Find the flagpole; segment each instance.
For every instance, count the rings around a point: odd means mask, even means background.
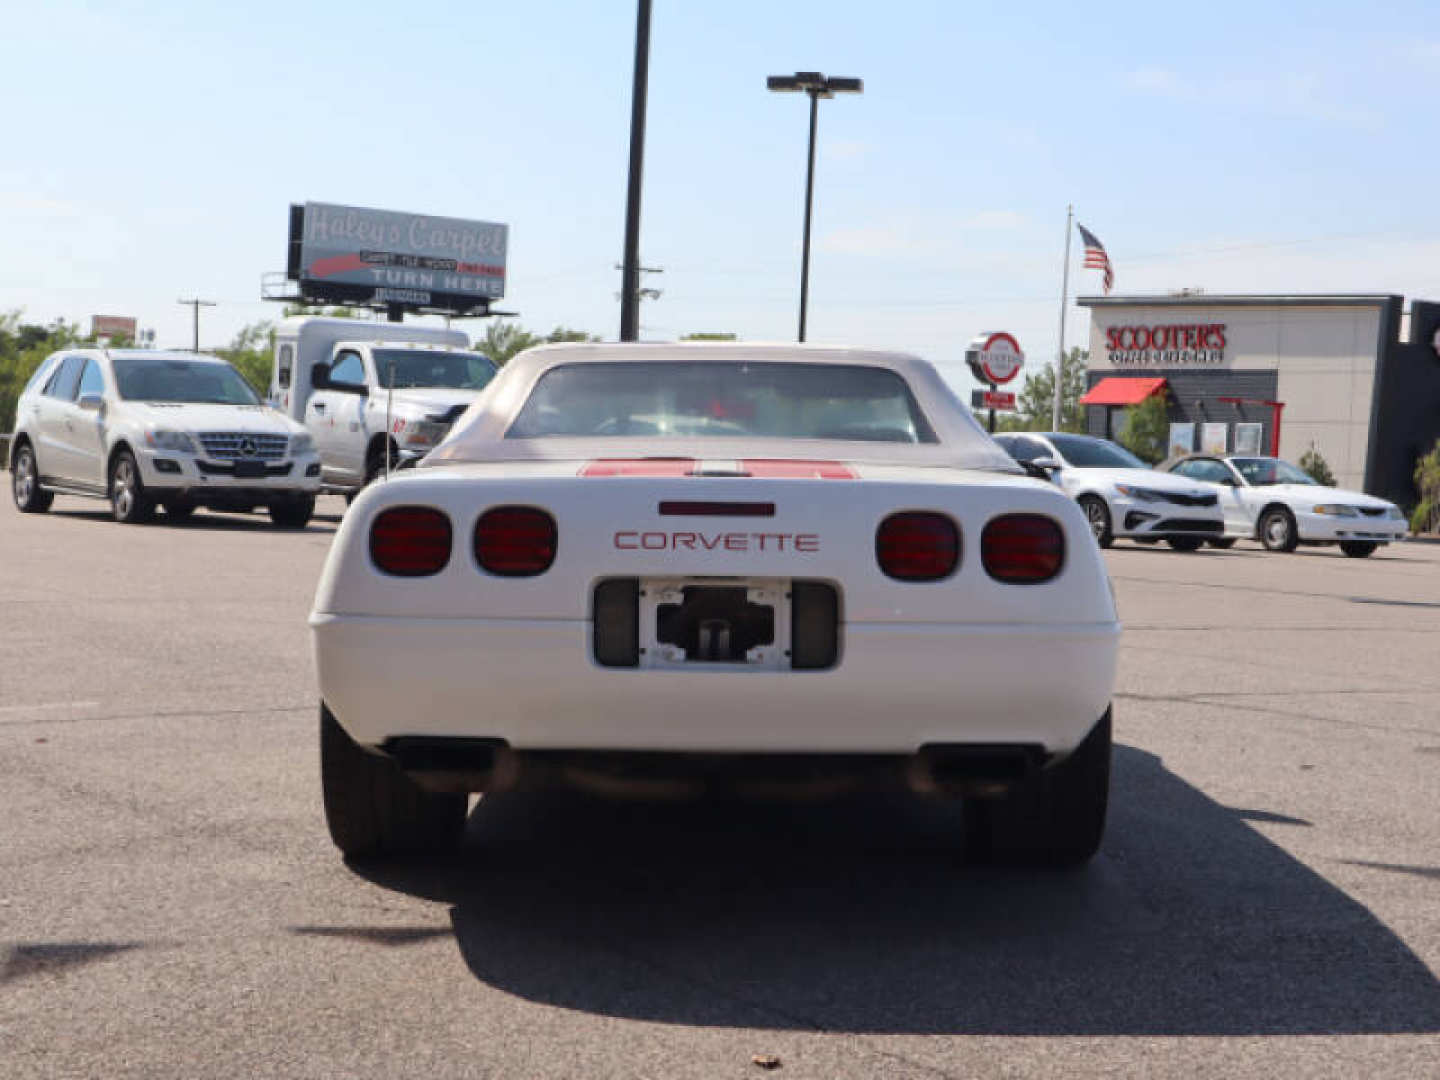
[[[1059,319],[1059,347],[1054,377],[1054,386],[1052,416],[1052,431],[1060,431],[1062,422],[1062,395],[1065,355],[1066,309],[1068,301],[1068,277],[1071,235],[1073,220],[1073,204],[1067,206],[1067,218],[1065,230],[1065,252],[1062,273],[1062,290]]]

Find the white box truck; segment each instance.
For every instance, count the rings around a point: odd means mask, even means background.
[[[325,489],[350,495],[386,471],[386,452],[391,469],[412,464],[443,439],[451,426],[498,370],[489,358],[470,349],[467,336],[460,330],[343,318],[295,316],[277,324],[270,396],[271,404],[304,425],[313,436],[320,458]]]

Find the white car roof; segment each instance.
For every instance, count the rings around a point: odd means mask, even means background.
[[[741,443],[747,453],[773,453],[784,456],[880,463],[950,466],[1020,472],[1014,461],[989,438],[931,364],[910,354],[867,348],[785,343],[680,342],[676,343],[561,343],[530,348],[510,361],[455,424],[449,437],[423,461],[425,465],[498,460],[568,460],[600,456],[615,458],[652,456],[733,457]],[[685,438],[609,437],[504,439],[504,435],[540,377],[553,366],[577,364],[658,361],[677,364],[725,361],[810,364],[845,364],[888,368],[903,377],[939,439],[935,444],[884,443],[841,440],[701,437]]]

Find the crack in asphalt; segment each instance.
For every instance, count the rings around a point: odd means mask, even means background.
[[[1388,726],[1325,716],[1317,713],[1299,712],[1252,704],[1245,707],[1254,712],[1298,720],[1315,721],[1345,728],[1374,731],[1389,734],[1409,734],[1427,736],[1435,736],[1435,730],[1405,726]],[[1113,696],[1115,700],[1185,704],[1218,708],[1239,708],[1235,703],[1213,699],[1219,696],[1203,692],[1180,695],[1154,695],[1126,692],[1116,692]]]
[[[316,707],[313,703],[302,706],[250,707],[213,710],[192,710],[188,709],[131,713],[118,713],[59,718],[44,718],[13,720],[0,720],[0,728],[35,726],[53,724],[70,724],[139,719],[195,718],[200,719],[227,717],[239,715],[256,715],[303,712],[312,710]],[[53,709],[61,706],[49,706]]]

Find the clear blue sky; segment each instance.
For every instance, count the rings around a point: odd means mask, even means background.
[[[805,99],[766,93],[765,75],[805,69],[865,78],[865,95],[821,103],[810,335],[812,340],[903,347],[935,360],[963,386],[962,346],[977,331],[1012,329],[1034,361],[1054,355],[1066,202],[1110,250],[1121,294],[1200,286],[1211,292],[1398,292],[1440,300],[1440,228],[1436,227],[1440,37],[1432,3],[1000,4],[655,0],[641,253],[664,296],[642,308],[643,337],[665,339],[693,331],[733,331],[748,339],[786,339],[795,333],[806,126]],[[23,308],[31,321],[133,313],[166,344],[189,342],[189,314],[175,299],[197,295],[220,303],[203,314],[202,344],[223,345],[242,325],[279,314],[258,298],[260,273],[283,268],[288,203],[315,200],[505,222],[512,228],[507,306],[540,332],[561,324],[616,337],[635,15],[634,2],[246,3],[231,5],[52,0],[8,12],[0,83],[6,151],[0,158],[0,310]],[[1087,315],[1071,306],[1069,340],[1083,344]],[[1098,274],[1079,269],[1071,277],[1081,292],[1099,291]]]

